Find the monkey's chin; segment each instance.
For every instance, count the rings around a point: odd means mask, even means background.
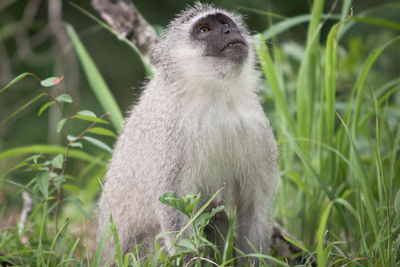
[[[220,54],[221,57],[232,62],[239,64],[243,63],[247,58],[248,56],[248,51],[247,46],[241,43],[236,43],[231,45],[230,45],[223,49]]]

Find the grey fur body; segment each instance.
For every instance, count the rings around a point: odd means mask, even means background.
[[[166,192],[174,192],[180,195],[202,193],[203,202],[224,186],[220,199],[228,209],[236,210],[236,247],[247,253],[254,252],[247,243],[246,238],[257,248],[267,253],[270,239],[277,159],[277,147],[270,125],[259,103],[256,93],[258,85],[258,74],[255,70],[251,38],[237,16],[208,5],[197,4],[185,11],[170,24],[163,39],[153,50],[153,58],[155,65],[154,76],[147,85],[138,103],[134,105],[118,140],[106,175],[105,190],[100,197],[98,209],[98,241],[104,227],[108,223],[110,212],[117,226],[122,252],[126,253],[136,245],[145,242],[150,249],[154,247],[154,240],[157,233],[179,230],[187,223],[185,216],[159,202],[158,197]],[[189,34],[195,22],[206,16],[217,13],[232,18],[245,42],[245,46],[238,45],[227,49],[222,57],[204,56],[205,44],[201,44]],[[112,241],[105,244],[103,265],[114,248]],[[169,249],[174,236],[165,236],[162,241]],[[245,53],[239,58],[237,53]]]

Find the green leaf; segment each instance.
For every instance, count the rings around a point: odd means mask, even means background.
[[[56,98],[57,101],[67,103],[71,103],[73,102],[72,97],[68,94],[62,94],[57,97]]]
[[[77,137],[72,135],[68,135],[67,138],[67,140],[71,142],[75,140],[76,140]]]
[[[92,137],[87,136],[83,136],[82,138],[87,141],[100,148],[110,153],[112,153],[112,149],[109,146],[102,142]]]
[[[5,122],[9,120],[11,118],[18,114],[18,113],[26,108],[35,102],[43,96],[46,94],[42,93],[41,93],[24,105],[7,117],[3,122]]]
[[[195,221],[194,222],[195,228],[199,230],[199,231],[203,231],[205,227],[209,224],[210,220],[218,213],[222,212],[224,210],[224,206],[221,205],[214,208],[213,208],[211,212],[205,212],[199,216],[197,220]]]
[[[187,212],[187,206],[184,200],[180,198],[173,192],[167,192],[159,197],[159,201],[164,204],[168,206],[172,207],[186,215],[188,217],[190,217],[190,213]]]
[[[94,134],[103,135],[107,136],[116,137],[116,135],[114,133],[107,129],[99,127],[95,127],[91,128],[87,131]]]
[[[62,77],[50,77],[46,79],[41,81],[40,84],[44,87],[51,87],[56,85],[62,81],[64,77],[65,76],[60,76]]]
[[[182,239],[184,240],[180,240],[177,244],[177,248],[178,247],[182,250],[187,253],[197,253],[197,249],[194,245],[192,241],[187,239]]]
[[[60,176],[58,176],[53,179],[54,182],[57,189],[60,189],[62,184],[66,181],[66,176],[62,175]]]
[[[72,147],[77,147],[81,149],[83,148],[83,144],[80,142],[75,142],[70,145]]]
[[[54,102],[52,101],[50,101],[48,102],[41,106],[41,107],[38,112],[38,116],[40,116],[46,109],[54,104]]]
[[[92,112],[88,110],[78,112],[75,116],[74,114],[74,118],[82,120],[89,121],[106,124],[110,124],[106,121],[96,117],[96,115]]]
[[[66,201],[70,202],[74,204],[84,216],[87,220],[89,217],[88,215],[82,207],[82,204],[80,200],[74,198],[68,197],[67,196]]]
[[[6,90],[11,86],[16,83],[22,79],[27,76],[33,76],[33,73],[30,73],[27,72],[23,73],[19,75],[10,82],[4,87],[0,90],[0,94],[1,93]]]
[[[62,130],[64,126],[68,119],[66,118],[64,118],[58,122],[56,130],[58,134],[61,130]]]
[[[36,183],[38,187],[42,193],[46,200],[48,198],[48,194],[49,180],[50,176],[49,172],[41,172],[34,178],[36,179]]]
[[[83,111],[79,111],[77,114],[85,116],[92,117],[96,118],[97,117],[95,113],[89,110],[81,110]]]
[[[71,25],[67,25],[66,29],[74,48],[78,58],[86,75],[86,77],[93,92],[98,100],[105,111],[110,112],[111,116],[111,121],[117,131],[121,131],[123,123],[123,118],[122,113],[115,99],[103,78],[97,67],[81,42],[77,34]]]
[[[193,212],[194,208],[199,201],[200,201],[201,195],[202,194],[196,194],[194,195],[186,195],[186,197],[184,197],[185,203],[187,205],[186,210],[187,213],[191,214]]]
[[[63,166],[64,157],[63,154],[59,154],[52,159],[52,163],[51,163],[53,167],[57,169],[61,169]]]

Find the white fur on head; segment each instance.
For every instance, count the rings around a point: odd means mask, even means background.
[[[248,74],[254,72],[254,61],[253,40],[249,34],[247,29],[239,15],[213,6],[208,4],[203,4],[196,2],[193,7],[189,7],[177,16],[169,25],[162,39],[159,44],[153,48],[153,62],[155,66],[156,76],[161,75],[169,82],[191,82],[195,81],[205,86],[213,85],[220,88],[229,81],[234,82],[242,76],[249,77]],[[210,57],[203,56],[203,46],[190,38],[191,29],[195,22],[203,17],[217,13],[221,13],[231,18],[237,25],[248,44],[249,53],[245,62],[240,66],[235,63],[222,58]],[[219,82],[224,84],[215,84]]]

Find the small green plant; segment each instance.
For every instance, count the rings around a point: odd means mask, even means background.
[[[33,209],[29,217],[20,221],[18,228],[11,228],[8,232],[1,235],[0,250],[6,256],[1,256],[3,261],[12,264],[20,264],[25,265],[29,263],[39,266],[47,266],[56,261],[68,266],[74,262],[82,264],[82,260],[73,260],[73,255],[79,243],[79,237],[76,241],[67,231],[72,218],[64,217],[60,223],[60,209],[70,203],[74,205],[87,220],[89,216],[83,207],[82,202],[78,197],[70,196],[66,191],[76,190],[73,184],[74,177],[67,172],[67,165],[69,156],[98,163],[104,168],[104,163],[75,148],[82,149],[83,145],[82,141],[86,141],[109,153],[112,149],[103,142],[87,134],[115,137],[113,132],[105,128],[96,126],[100,124],[109,124],[104,118],[109,115],[106,113],[99,117],[89,110],[80,111],[70,116],[64,116],[64,105],[74,102],[69,94],[61,94],[57,96],[53,96],[50,89],[62,81],[64,77],[52,77],[42,80],[32,73],[25,73],[20,75],[3,88],[0,92],[1,94],[24,77],[31,76],[38,80],[41,86],[41,93],[9,116],[6,120],[11,118],[43,97],[47,97],[49,101],[42,105],[37,112],[39,117],[51,106],[56,104],[58,111],[63,115],[57,126],[57,132],[61,132],[65,138],[65,147],[45,145],[38,146],[34,149],[30,147],[21,147],[17,149],[13,149],[0,153],[0,159],[5,159],[25,154],[34,154],[19,162],[1,175],[5,177],[12,173],[22,173],[31,178],[27,184],[23,184],[7,179],[4,181],[20,188],[16,195],[25,193],[24,197],[33,200]],[[66,126],[68,121],[79,120],[89,123],[77,136],[69,135]],[[11,247],[7,245],[12,239],[16,239]],[[32,208],[32,204],[26,207],[28,213]]]
[[[176,249],[177,253],[168,260],[175,261],[178,259],[182,262],[184,258],[190,258],[190,262],[194,261],[196,266],[201,266],[202,262],[209,261],[209,257],[216,261],[222,260],[221,253],[216,245],[207,240],[205,229],[209,224],[211,219],[218,213],[222,212],[224,208],[223,206],[218,206],[214,208],[209,212],[204,211],[211,202],[213,198],[201,208],[199,210],[195,209],[201,198],[201,194],[193,195],[189,195],[178,197],[174,192],[168,192],[158,198],[162,203],[179,211],[187,216],[188,224],[179,233],[169,233],[172,234],[176,234],[173,245],[173,250]]]

